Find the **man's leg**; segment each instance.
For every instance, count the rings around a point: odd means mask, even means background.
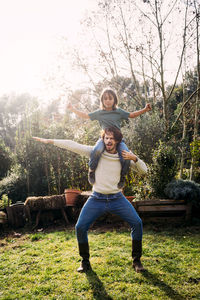
[[[87,200],[87,201],[83,207],[80,214],[77,222],[75,227],[77,239],[78,241],[79,253],[82,258],[81,266],[79,267],[77,271],[80,272],[85,272],[91,269],[90,263],[89,260],[90,255],[89,253],[88,234],[88,230],[91,224],[100,216],[105,212],[105,202],[96,200],[97,199],[92,196]]]
[[[115,214],[119,216],[129,224],[131,228],[132,244],[132,250],[133,266],[136,271],[136,272],[140,272],[144,271],[144,269],[142,265],[140,260],[142,253],[142,240],[143,228],[142,221],[138,215],[136,211],[129,201],[121,194],[121,198],[120,196],[117,200],[114,200],[110,202],[110,211]]]

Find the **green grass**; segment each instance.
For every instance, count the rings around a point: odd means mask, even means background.
[[[144,274],[137,273],[132,269],[130,232],[126,227],[118,230],[104,231],[102,229],[90,231],[89,235],[92,270],[86,274],[77,273],[76,269],[81,264],[77,249],[77,244],[73,229],[67,229],[53,232],[23,233],[19,238],[11,234],[0,239],[0,299],[125,299],[200,299],[199,233],[199,227],[191,227],[168,229],[157,228],[151,229],[151,227],[144,228],[143,251],[143,263],[147,270]]]

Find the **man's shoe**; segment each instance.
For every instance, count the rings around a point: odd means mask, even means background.
[[[95,182],[95,171],[89,171],[88,174],[88,180],[91,185],[93,185]]]
[[[83,260],[81,263],[80,267],[77,269],[77,271],[83,273],[83,272],[87,272],[87,271],[91,270],[91,266],[89,260]]]
[[[145,269],[142,264],[140,260],[138,261],[133,262],[133,267],[137,273],[140,273],[145,271]]]
[[[133,268],[134,268],[136,272],[141,273],[139,272],[144,272],[145,270],[142,264],[140,259],[142,254],[142,240],[132,240],[132,252],[133,264]]]

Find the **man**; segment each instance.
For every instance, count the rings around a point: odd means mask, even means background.
[[[89,258],[88,229],[93,222],[104,213],[109,212],[119,216],[129,224],[131,228],[132,244],[132,250],[133,266],[136,272],[142,272],[144,269],[140,260],[142,253],[142,222],[140,218],[132,205],[124,196],[121,191],[117,186],[120,178],[121,169],[121,165],[117,150],[117,146],[122,139],[122,135],[120,131],[114,127],[104,129],[102,136],[105,146],[105,150],[101,156],[95,174],[96,179],[92,189],[93,193],[92,194],[84,205],[82,209],[76,225],[76,233],[79,249],[79,253],[82,258],[81,266],[76,270],[79,272],[86,272],[91,269]],[[89,156],[93,148],[94,147],[79,144],[70,140],[53,140],[34,137],[35,140],[48,144],[48,143],[53,144],[59,147],[64,148],[82,155]],[[131,152],[123,151],[122,155],[124,159],[131,160],[131,167],[141,174],[146,173],[147,168],[144,162]]]

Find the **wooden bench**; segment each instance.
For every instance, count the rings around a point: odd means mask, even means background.
[[[176,221],[185,220],[187,221],[191,219],[192,205],[184,200],[162,199],[147,200],[135,201],[134,203],[134,197],[132,196],[125,196],[130,202],[134,207],[143,220],[147,221],[160,221],[171,220]],[[82,192],[80,196],[80,203],[84,204],[87,199],[91,194],[91,192]]]
[[[178,220],[179,219],[183,219],[187,221],[191,219],[191,217],[192,205],[184,200],[162,199],[156,199],[154,200],[144,200],[135,202],[131,202],[141,217],[148,219],[147,218],[154,220],[152,219],[156,220],[155,221],[160,219],[169,218]]]

